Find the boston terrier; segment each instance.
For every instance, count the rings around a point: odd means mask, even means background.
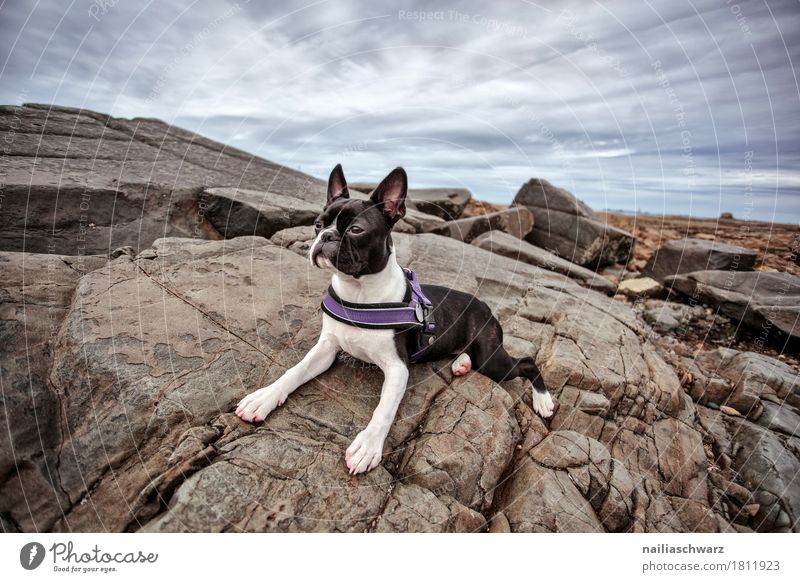
[[[262,421],[297,388],[325,371],[331,366],[340,350],[380,368],[385,373],[380,399],[370,421],[346,450],[345,459],[350,475],[366,472],[377,466],[382,459],[383,445],[406,389],[409,363],[456,356],[451,366],[454,375],[461,376],[475,370],[498,382],[524,376],[532,383],[532,408],[545,419],[553,414],[554,404],[532,357],[513,358],[503,349],[503,329],[486,304],[470,294],[435,285],[418,285],[414,274],[399,267],[391,235],[392,228],[406,213],[407,175],[403,168],[396,168],[374,189],[368,200],[351,199],[341,165],[337,165],[331,173],[328,184],[327,203],[315,223],[316,237],[307,254],[312,266],[332,272],[331,286],[323,301],[322,330],[318,341],[302,360],[271,385],[258,389],[241,400],[235,412],[242,420],[255,423]]]

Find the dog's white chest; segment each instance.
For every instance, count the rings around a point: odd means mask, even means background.
[[[360,360],[379,365],[398,358],[394,340],[394,330],[380,330],[364,329],[345,324],[335,320],[323,313],[323,333],[330,333],[336,340],[341,349]]]

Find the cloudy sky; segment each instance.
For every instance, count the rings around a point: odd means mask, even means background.
[[[0,4],[0,103],[41,102],[83,107],[125,117],[157,117],[322,178],[340,161],[350,181],[376,180],[398,164],[407,167],[412,186],[464,185],[482,199],[508,203],[525,180],[536,175],[572,191],[593,207],[714,216],[726,210],[741,218],[800,222],[800,94],[796,64],[800,61],[800,4],[795,0],[663,0],[535,2],[350,2],[334,0],[311,2],[133,2],[125,0],[10,1]]]

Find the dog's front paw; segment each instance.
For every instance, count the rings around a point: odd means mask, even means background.
[[[554,411],[555,405],[552,397],[549,392],[540,393],[534,389],[532,392],[532,403],[534,411],[543,418],[548,418],[552,416]]]
[[[346,451],[345,456],[345,460],[350,473],[352,475],[369,471],[378,465],[382,457],[382,453],[384,438],[378,431],[368,427],[357,435],[353,442]]]
[[[274,409],[283,404],[287,396],[283,392],[279,387],[273,384],[255,391],[243,398],[239,403],[236,410],[236,414],[244,421],[256,423],[265,419]]]

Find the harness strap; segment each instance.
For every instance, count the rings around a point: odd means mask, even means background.
[[[401,331],[418,328],[419,332],[416,349],[410,356],[412,362],[420,357],[433,340],[436,329],[436,324],[432,316],[433,305],[424,293],[414,272],[404,268],[408,288],[404,302],[369,304],[361,304],[344,301],[338,297],[332,287],[328,288],[321,305],[323,311],[333,318],[343,323],[357,327],[373,329],[394,329]]]

